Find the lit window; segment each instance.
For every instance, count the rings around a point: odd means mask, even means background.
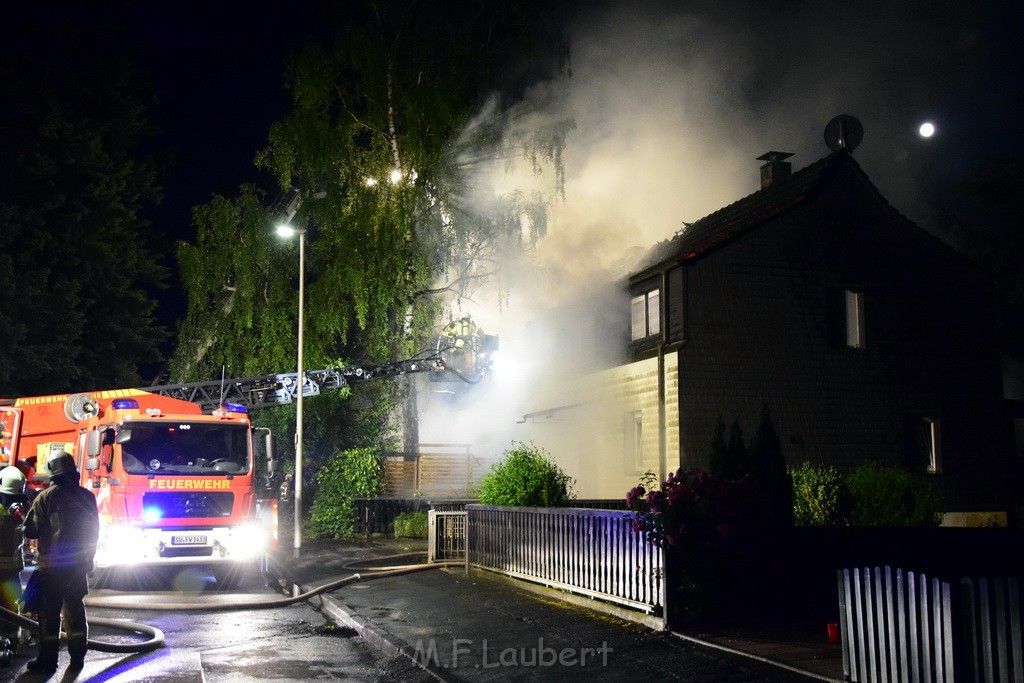
[[[660,291],[656,289],[631,298],[631,340],[637,340],[660,333]]]
[[[925,418],[925,422],[928,440],[928,462],[927,471],[933,473],[941,472],[941,459],[939,422],[937,419]]]
[[[941,452],[941,440],[940,421],[936,418],[925,417],[911,420],[910,424],[911,452],[912,462],[919,468],[929,473],[938,473],[942,471]]]
[[[864,314],[864,293],[847,290],[845,294],[846,328],[846,343],[849,348],[865,348]]]

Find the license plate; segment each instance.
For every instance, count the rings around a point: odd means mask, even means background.
[[[203,535],[174,535],[171,539],[171,544],[176,546],[181,545],[205,545],[207,542],[207,536]]]

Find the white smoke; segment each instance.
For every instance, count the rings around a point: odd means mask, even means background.
[[[927,153],[911,132],[944,78],[932,64],[947,66],[972,49],[978,38],[947,24],[929,23],[926,3],[791,3],[783,14],[762,3],[689,2],[685,3],[602,3],[572,26],[572,78],[539,85],[536,93],[548,108],[537,114],[545,121],[568,115],[577,122],[565,152],[566,198],[553,206],[549,230],[504,302],[483,293],[460,308],[501,340],[499,374],[481,384],[455,420],[445,411],[427,411],[421,420],[421,438],[475,444],[478,455],[497,455],[524,431],[517,423],[524,414],[564,401],[540,391],[562,369],[566,349],[577,356],[604,355],[600,343],[617,344],[616,329],[593,341],[595,348],[582,348],[580,338],[544,322],[562,319],[561,307],[621,279],[644,251],[691,223],[759,189],[758,156],[770,150],[792,152],[795,171],[830,153],[822,139],[826,123],[837,114],[857,115],[865,129],[864,143],[853,154],[889,201],[912,217],[920,207],[917,185],[908,170]],[[511,172],[495,172],[496,192],[535,187],[538,179],[526,168]],[[623,301],[608,301],[609,310]]]

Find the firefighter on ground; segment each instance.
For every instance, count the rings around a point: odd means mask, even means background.
[[[14,466],[7,466],[0,470],[0,608],[17,614],[22,596],[21,572],[24,568],[22,549],[23,545],[23,526],[28,507],[28,500],[25,493],[26,479],[20,469]],[[16,624],[0,617],[0,664],[5,664],[10,658],[4,654],[13,655],[20,643],[21,628]]]
[[[40,599],[39,611],[40,645],[38,657],[27,665],[30,672],[51,673],[57,670],[61,617],[63,611],[71,667],[79,670],[83,665],[87,647],[88,630],[84,598],[88,591],[87,574],[92,570],[98,540],[99,522],[96,500],[92,493],[79,485],[79,474],[72,456],[65,452],[59,452],[50,458],[47,464],[51,475],[51,484],[36,496],[26,519],[25,536],[38,539],[38,576]]]

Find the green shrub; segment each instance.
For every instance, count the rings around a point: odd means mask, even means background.
[[[393,521],[394,531],[395,538],[427,538],[428,533],[428,516],[426,512],[422,511],[414,511],[400,513]]]
[[[883,467],[873,464],[860,466],[846,478],[851,498],[851,525],[858,526],[922,527],[938,526],[941,520],[937,494],[908,472],[894,467]]]
[[[383,482],[383,467],[376,449],[362,448],[339,452],[330,457],[316,475],[317,489],[306,528],[314,538],[340,538],[352,535],[357,516],[352,498],[377,496],[381,490]]]
[[[574,480],[563,472],[544,450],[535,446],[514,442],[513,447],[505,452],[505,458],[494,466],[481,482],[479,498],[481,504],[499,506],[554,507],[567,506],[574,498],[572,487]]]
[[[797,467],[789,469],[792,485],[795,524],[801,526],[832,526],[844,524],[843,503],[845,486],[842,475],[832,466],[814,465],[809,462],[805,462]]]

